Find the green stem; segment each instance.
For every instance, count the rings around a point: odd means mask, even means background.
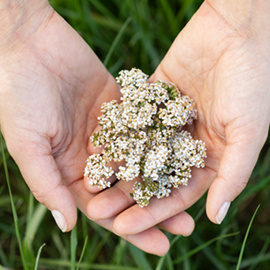
[[[28,269],[25,257],[24,255],[22,243],[19,229],[17,212],[13,198],[10,182],[9,174],[6,159],[4,152],[4,147],[3,138],[1,134],[0,133],[1,141],[1,149],[3,161],[4,169],[6,177],[6,180],[8,188],[10,200],[11,205],[12,209],[13,216],[15,229],[17,239],[19,247],[20,254],[22,261],[23,267],[25,270],[29,270]]]
[[[260,207],[260,205],[258,205],[252,217],[246,232],[243,243],[242,244],[242,245],[239,256],[237,265],[236,270],[239,270],[241,265],[242,260],[245,247],[247,240],[252,224],[257,213]]]

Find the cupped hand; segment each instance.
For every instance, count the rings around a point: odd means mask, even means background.
[[[88,137],[97,124],[96,117],[100,109],[101,100],[109,98],[109,93],[117,99],[119,95],[118,87],[113,79],[89,47],[73,29],[47,4],[38,10],[32,15],[31,20],[25,22],[10,34],[0,48],[1,58],[0,62],[1,70],[0,81],[1,85],[0,96],[0,118],[1,128],[7,144],[8,149],[18,165],[24,178],[37,199],[51,210],[60,227],[64,231],[69,231],[76,223],[76,203],[83,211],[87,196],[81,183],[87,152]]]
[[[4,38],[0,41],[0,116],[1,130],[5,138],[9,152],[17,163],[26,182],[38,201],[42,203],[51,211],[58,225],[62,231],[70,231],[76,223],[77,215],[76,207],[89,216],[86,210],[87,202],[95,196],[86,191],[83,182],[83,172],[88,155],[87,147],[90,135],[97,126],[97,117],[100,113],[101,104],[112,99],[118,100],[120,96],[119,88],[114,79],[108,72],[90,48],[72,28],[47,4],[40,7],[36,10],[31,7],[31,18],[28,22],[22,14],[18,18],[18,24],[13,22],[10,33],[1,33]],[[121,231],[117,233],[140,248],[150,253],[161,255],[167,252],[170,244],[164,234],[156,228],[152,227],[133,235],[122,235]],[[102,226],[113,231],[114,216],[96,222]],[[174,219],[181,218],[180,224],[184,225],[183,221],[190,222],[192,231],[193,221],[186,213],[181,213]],[[171,225],[164,222],[159,225],[166,230],[172,230]],[[182,225],[183,234],[188,230]],[[19,23],[22,17],[24,22]]]
[[[102,192],[90,201],[87,209],[90,216],[102,219],[117,215],[113,224],[114,230],[123,234],[135,234],[162,222],[170,223],[171,219],[192,205],[209,189],[206,208],[208,216],[213,223],[221,223],[231,203],[245,187],[257,160],[260,151],[267,137],[270,115],[270,93],[269,89],[270,81],[270,56],[267,48],[270,40],[268,26],[267,17],[253,10],[251,14],[244,12],[245,16],[227,19],[225,14],[210,4],[216,1],[206,1],[200,8],[176,39],[165,57],[151,78],[150,81],[162,80],[174,82],[185,95],[192,97],[197,105],[198,113],[198,120],[188,127],[195,138],[203,140],[206,144],[207,152],[206,167],[202,169],[193,169],[191,178],[187,186],[174,189],[169,198],[152,199],[147,207],[141,208],[133,202],[129,195],[132,190],[132,184],[119,182],[109,189]],[[178,226],[176,221],[173,226]],[[114,204],[110,205],[112,199]]]

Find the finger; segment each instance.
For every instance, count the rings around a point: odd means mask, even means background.
[[[193,232],[195,225],[193,218],[187,213],[186,212],[182,212],[178,214],[166,220],[165,220],[158,224],[157,225],[159,228],[176,235],[179,235],[188,236]]]
[[[254,140],[250,141],[250,139],[240,138],[242,139],[235,143],[228,143],[223,154],[219,168],[218,175],[210,187],[208,194],[206,207],[207,215],[212,222],[220,224],[227,213],[231,202],[243,191],[247,183],[258,158],[258,156],[263,144],[257,143],[262,140]]]
[[[93,193],[93,194],[98,193],[104,190],[105,189],[99,186],[94,185],[91,183],[91,179],[88,177],[84,177],[84,185],[86,190],[88,190],[88,192]],[[110,187],[116,180],[117,182],[117,179],[114,174],[113,176],[112,176],[107,179],[106,180],[107,183],[110,183]]]
[[[135,235],[129,235],[125,236],[121,236],[128,241],[142,250],[148,253],[153,254],[160,256],[164,255],[169,251],[170,245],[168,238],[158,229],[154,227],[142,232]]]
[[[189,181],[188,186],[180,186],[179,189],[173,189],[169,197],[165,197],[160,199],[152,198],[148,206],[142,208],[137,205],[132,206],[117,216],[114,222],[114,229],[117,233],[121,231],[126,234],[135,234],[145,230],[160,223],[165,220],[170,218],[185,210],[197,201],[205,192],[208,188],[210,184],[213,179],[214,172],[207,168],[202,169],[193,169],[193,177]]]
[[[94,219],[104,219],[112,217],[121,212],[135,203],[134,200],[130,194],[136,181],[141,181],[141,177],[139,177],[132,181],[124,182],[123,180],[118,182],[112,187],[94,197],[89,203],[87,207],[87,212],[90,217]]]
[[[59,228],[64,232],[71,230],[75,226],[77,219],[77,208],[72,194],[68,188],[62,183],[61,175],[53,157],[48,153],[41,153],[42,146],[31,143],[30,145],[24,144],[22,148],[17,147],[16,150],[11,152],[21,171],[21,173],[36,199],[50,210]]]
[[[168,252],[170,245],[168,239],[165,234],[156,228],[152,227],[147,230],[134,235],[125,235],[120,232],[117,234],[121,237],[145,252],[153,254],[160,256],[164,255]],[[74,195],[77,204],[80,209],[83,213],[87,214],[87,202],[92,199],[94,195],[87,192],[84,188],[83,181],[76,181],[69,187]],[[113,232],[113,224],[115,217],[110,218],[101,220],[95,220],[96,223]]]

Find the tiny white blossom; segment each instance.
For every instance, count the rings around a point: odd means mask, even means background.
[[[110,187],[109,179],[113,174],[120,180],[131,181],[141,174],[143,182],[135,182],[133,189],[133,197],[140,207],[148,206],[150,199],[154,196],[158,198],[169,196],[172,188],[177,188],[182,185],[186,185],[191,177],[191,167],[201,168],[205,166],[206,151],[205,144],[200,140],[194,140],[189,132],[182,130],[183,125],[191,124],[197,117],[197,112],[194,101],[190,97],[182,95],[175,84],[162,81],[151,83],[147,82],[148,76],[138,69],[122,70],[116,80],[121,85],[121,104],[115,100],[102,104],[101,110],[102,114],[98,119],[101,130],[91,136],[90,140],[97,146],[103,146],[102,154],[93,154],[88,158],[84,174],[89,180],[89,184],[98,186],[102,188]],[[107,164],[111,161],[123,161],[125,165],[119,167],[117,173]]]

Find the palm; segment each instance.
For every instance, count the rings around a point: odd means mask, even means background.
[[[95,196],[91,194],[84,188],[83,179],[83,171],[88,154],[87,149],[90,135],[97,126],[97,117],[100,113],[101,104],[112,99],[119,99],[120,92],[117,84],[88,46],[66,22],[53,12],[49,19],[44,25],[40,25],[37,31],[14,46],[13,50],[0,60],[4,66],[2,80],[4,91],[0,91],[0,118],[1,128],[11,154],[17,163],[28,185],[37,199],[48,207],[48,209],[60,211],[67,222],[67,230],[72,229],[76,222],[76,206],[85,213],[88,201]],[[160,254],[166,252],[168,248],[168,242],[165,236],[154,227],[146,231],[130,236],[122,236],[135,245],[149,252]],[[113,218],[109,218],[97,222],[108,230],[113,230]],[[163,247],[157,248],[159,243],[163,243]]]
[[[44,83],[42,86],[44,95],[49,99],[52,97],[51,105],[47,108],[47,112],[43,115],[45,123],[50,123],[42,130],[51,140],[51,146],[53,155],[61,172],[62,178],[67,185],[71,185],[75,181],[82,178],[82,173],[85,160],[87,156],[87,145],[89,136],[95,128],[97,124],[97,115],[99,114],[100,104],[108,98],[118,98],[118,88],[114,80],[83,40],[66,24],[62,20],[59,16],[55,14],[56,18],[52,18],[51,22],[42,33],[42,37],[34,37],[40,41],[37,53],[37,59],[45,69],[37,73],[41,76],[40,81]],[[46,88],[46,81],[50,82]],[[55,119],[55,121],[50,121],[50,119]]]
[[[99,114],[100,104],[109,98],[118,98],[119,93],[117,84],[88,46],[72,28],[68,26],[61,17],[54,12],[47,23],[40,27],[19,45],[15,45],[13,50],[3,60],[4,73],[7,77],[6,86],[7,91],[1,93],[1,122],[2,130],[7,142],[9,149],[19,166],[25,179],[36,197],[50,209],[53,209],[52,201],[56,203],[62,200],[62,207],[65,203],[73,207],[68,215],[73,216],[75,210],[71,194],[67,195],[67,189],[63,188],[62,183],[71,190],[79,207],[84,211],[87,196],[82,184],[83,170],[87,156],[87,146],[89,137],[97,124],[97,114]],[[74,217],[69,228],[75,223]],[[46,199],[43,192],[47,193]]]
[[[176,40],[168,54],[155,73],[154,77],[164,77],[178,84],[183,93],[191,96],[196,102],[198,109],[198,119],[192,128],[195,136],[205,141],[208,149],[208,156],[206,166],[205,179],[208,183],[201,192],[205,191],[209,185],[218,174],[222,180],[235,176],[234,168],[230,168],[223,165],[219,167],[221,161],[229,156],[240,167],[244,167],[247,171],[245,175],[238,174],[239,187],[235,192],[240,192],[243,184],[245,184],[255,164],[254,163],[267,135],[269,113],[262,117],[261,108],[267,107],[267,99],[262,99],[263,95],[268,93],[266,81],[261,78],[267,78],[267,68],[261,60],[261,56],[254,48],[255,44],[227,23],[209,6],[205,3]],[[241,151],[242,146],[249,147],[254,160],[251,164],[244,160],[246,154],[235,151]],[[262,132],[255,132],[255,126]],[[260,66],[253,65],[260,62]]]
[[[127,209],[118,216],[114,223],[114,227],[117,232],[121,231],[128,234],[137,233],[174,216],[186,209],[199,199],[212,183],[208,196],[208,202],[207,209],[209,218],[215,223],[218,209],[224,201],[232,201],[244,187],[254,166],[261,148],[266,138],[269,122],[269,93],[265,79],[270,77],[266,74],[269,66],[253,47],[257,45],[245,35],[233,28],[205,2],[197,13],[176,39],[169,51],[153,75],[149,80],[154,81],[160,79],[176,83],[183,93],[192,97],[197,105],[198,111],[198,119],[193,126],[188,127],[196,138],[202,139],[206,143],[208,156],[206,162],[206,169],[193,169],[193,177],[189,182],[188,186],[173,191],[170,197],[159,200],[153,199],[147,208],[141,208],[136,205],[125,205]],[[91,209],[99,210],[98,205],[104,197],[106,192],[113,194],[113,190],[105,192],[92,201]],[[117,209],[111,209],[105,214],[115,213]],[[118,201],[125,200],[124,196],[118,196]],[[124,190],[119,182],[118,189]],[[264,108],[265,114],[261,114],[261,108]],[[256,62],[260,62],[260,66],[255,66]],[[260,132],[256,132],[255,125]],[[118,212],[124,209],[119,207]]]

